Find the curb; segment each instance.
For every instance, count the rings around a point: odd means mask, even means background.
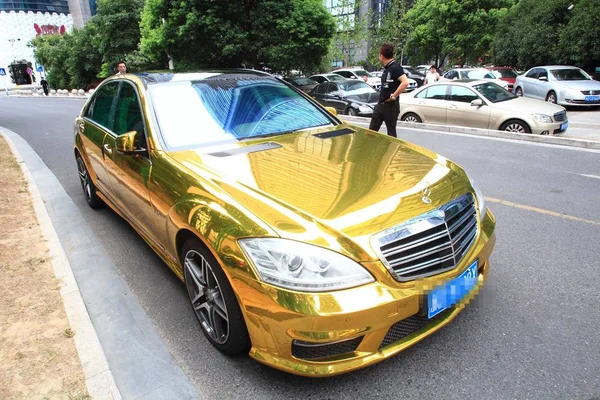
[[[600,141],[551,136],[546,136],[516,133],[495,130],[471,128],[458,126],[451,126],[422,123],[417,123],[398,121],[397,126],[400,127],[427,130],[445,132],[466,134],[475,136],[492,137],[556,145],[600,150]],[[366,124],[370,123],[370,118],[364,117],[347,116],[343,115],[337,117],[349,122],[356,122]]]
[[[109,366],[103,350],[81,295],[70,265],[51,220],[38,188],[32,176],[19,151],[10,138],[4,132],[0,131],[1,135],[6,139],[16,159],[19,164],[27,182],[35,213],[43,235],[47,243],[55,276],[61,283],[60,292],[69,324],[76,333],[73,337],[84,374],[88,394],[95,399],[121,400],[121,396]]]

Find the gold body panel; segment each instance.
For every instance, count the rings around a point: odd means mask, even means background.
[[[292,373],[309,376],[324,376],[346,372],[378,362],[421,340],[452,320],[483,284],[489,269],[489,258],[495,242],[495,219],[489,210],[480,219],[475,241],[456,268],[437,275],[408,282],[397,282],[380,260],[369,242],[373,235],[437,208],[473,189],[464,171],[449,160],[421,147],[361,128],[344,124],[265,138],[232,143],[223,148],[167,152],[162,147],[143,82],[131,74],[107,80],[125,79],[135,84],[141,101],[148,140],[147,157],[137,154],[108,157],[96,147],[108,139],[116,143],[116,147],[130,149],[134,139],[110,137],[98,139],[101,128],[81,115],[76,121],[87,123],[85,131],[76,130],[75,151],[82,155],[101,197],[118,213],[128,221],[182,280],[183,274],[179,260],[182,244],[191,236],[200,239],[218,260],[238,299],[252,342],[250,355],[260,362]],[[237,242],[247,237],[280,237],[312,244],[336,251],[360,263],[374,276],[375,282],[355,288],[322,293],[302,293],[278,288],[260,281],[257,273]],[[479,261],[478,287],[449,314],[399,341],[379,349],[380,342],[393,324],[418,312],[425,293],[440,283],[457,276],[475,260]],[[357,350],[332,359],[310,361],[294,358],[291,348],[293,339],[316,343],[329,343],[364,336]],[[353,133],[320,139],[315,134],[349,127]],[[239,151],[266,142],[278,145],[273,149],[258,151]],[[431,204],[421,201],[425,189],[430,190]],[[234,156],[222,156],[228,150],[238,150]]]

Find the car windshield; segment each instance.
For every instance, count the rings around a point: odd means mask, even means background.
[[[478,70],[474,70],[466,71],[465,73],[466,77],[470,79],[495,79],[494,75],[490,73],[490,71],[483,69],[476,69]]]
[[[493,75],[497,78],[516,78],[518,75],[514,70],[510,69],[501,69],[499,70],[493,70],[491,71]]]
[[[353,71],[357,76],[362,77],[364,76],[371,77],[371,74],[364,70],[355,70]]]
[[[474,85],[473,88],[491,102],[494,103],[510,100],[517,98],[517,97],[505,89],[498,85],[492,82],[487,82],[489,83],[485,83]]]
[[[291,78],[292,81],[297,85],[302,85],[300,86],[307,85],[313,85],[317,84],[317,82],[309,78]]]
[[[571,68],[569,69],[553,69],[549,71],[555,79],[559,81],[569,81],[588,80],[593,79],[588,75],[584,71],[580,69]]]
[[[337,74],[330,74],[325,76],[328,80],[333,82],[338,81],[346,81],[346,78],[343,77]]]
[[[167,147],[171,150],[196,147],[283,133],[327,125],[332,122],[326,114],[308,100],[280,81],[268,76],[241,74],[216,74],[207,74],[200,80],[163,83],[150,86],[148,91],[151,97],[161,134]]]

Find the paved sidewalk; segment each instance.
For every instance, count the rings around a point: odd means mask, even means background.
[[[12,145],[18,158],[25,163],[33,185],[39,189],[34,197],[40,222],[48,236],[54,259],[57,263],[56,275],[67,280],[65,299],[70,321],[88,322],[87,326],[81,325],[73,328],[80,333],[75,336],[77,349],[83,366],[88,391],[93,398],[113,400],[120,399],[196,399],[200,397],[169,351],[167,346],[127,285],[118,272],[98,240],[94,232],[55,176],[25,140],[10,130],[0,127],[0,130]],[[76,303],[78,295],[83,302]]]

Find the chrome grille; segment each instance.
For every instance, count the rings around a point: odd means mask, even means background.
[[[398,281],[407,281],[426,276],[437,274],[455,267],[460,261],[473,243],[478,229],[478,219],[473,195],[468,193],[452,201],[437,209],[375,235],[372,240],[373,248],[377,250],[382,261]]]
[[[587,95],[600,95],[600,90],[584,90],[586,91],[581,91],[582,94]]]
[[[561,122],[566,120],[566,111],[560,111],[562,112],[555,113],[554,116],[554,120],[557,122]]]

